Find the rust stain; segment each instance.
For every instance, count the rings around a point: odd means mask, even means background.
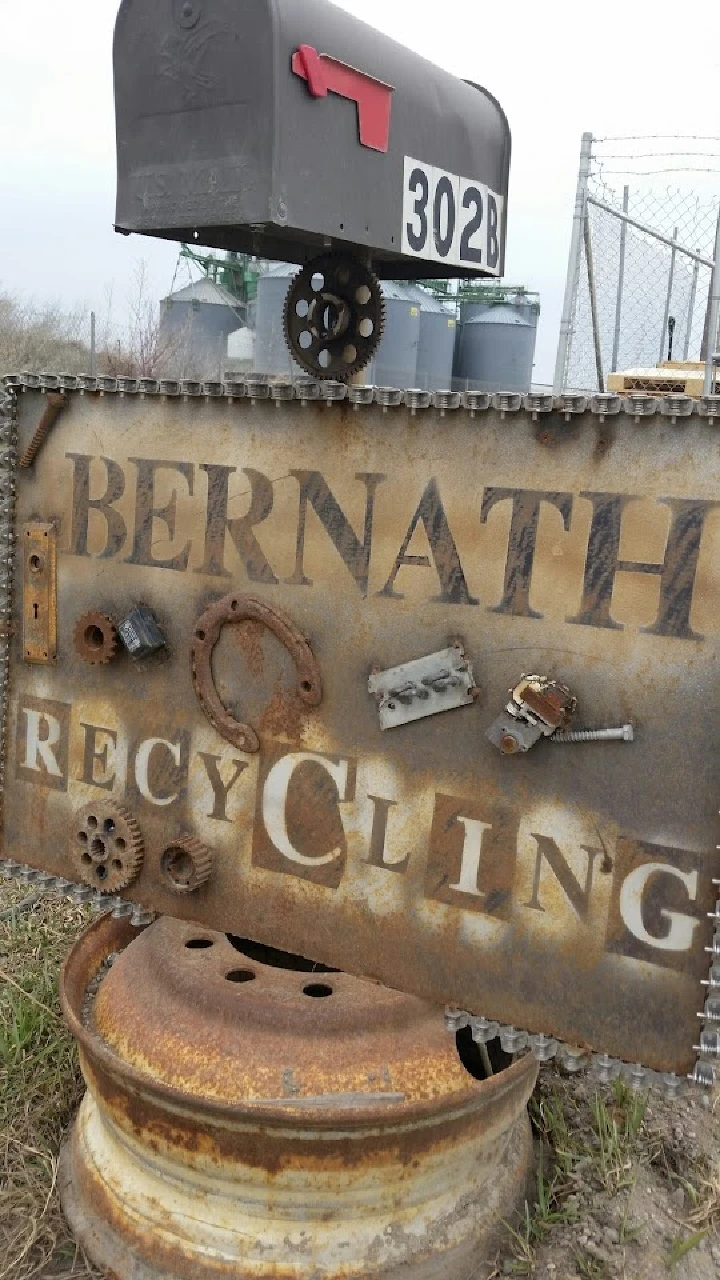
[[[235,642],[243,653],[250,673],[255,679],[260,679],[264,671],[265,659],[263,645],[264,628],[261,622],[249,620],[234,627],[231,633]]]

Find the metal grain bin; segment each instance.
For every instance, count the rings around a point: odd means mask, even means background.
[[[258,278],[255,314],[256,327],[254,361],[255,369],[271,375],[302,376],[303,372],[292,359],[284,336],[283,315],[285,300],[292,279],[297,273],[297,267],[283,262],[271,265],[266,272]]]
[[[536,326],[513,306],[501,305],[493,307],[462,325],[456,355],[455,376],[471,389],[487,391],[529,392],[531,385],[536,336]]]
[[[244,322],[246,307],[228,292],[207,278],[202,278],[162,300],[160,306],[159,341],[165,368],[180,377],[215,378],[221,375],[225,362],[229,335]]]
[[[382,340],[377,353],[368,370],[366,381],[379,386],[390,386],[400,388],[416,386],[421,319],[420,307],[406,286],[386,280],[382,285],[385,304],[385,323]]]
[[[406,290],[420,308],[420,330],[417,359],[416,385],[423,390],[437,390],[451,388],[455,342],[457,327],[454,302],[444,303],[421,286],[409,285]]]

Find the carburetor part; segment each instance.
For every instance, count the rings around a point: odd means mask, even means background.
[[[144,603],[135,606],[125,618],[119,623],[118,632],[125,648],[132,658],[137,659],[146,657],[165,647],[165,638],[151,610]]]
[[[470,704],[478,697],[473,672],[460,644],[384,671],[371,673],[367,690],[378,698],[380,723],[383,730],[399,726],[444,711]]]
[[[138,824],[130,810],[111,801],[91,801],[76,812],[74,817],[71,841],[71,854],[75,870],[86,884],[103,894],[114,894],[130,885],[138,874],[143,861],[144,841]]]
[[[73,640],[76,653],[85,661],[91,665],[107,664],[116,655],[118,631],[114,620],[101,611],[90,610],[79,617],[74,628]]]
[[[530,674],[522,676],[517,686],[510,690],[510,699],[504,711],[499,715],[486,732],[486,737],[505,755],[527,751],[543,737],[549,738],[557,732],[566,730],[576,709],[577,700],[567,686],[546,676]]]
[[[174,893],[187,894],[197,891],[209,879],[212,868],[212,853],[199,839],[191,835],[184,835],[168,844],[162,851],[160,859],[160,868],[163,881]]]

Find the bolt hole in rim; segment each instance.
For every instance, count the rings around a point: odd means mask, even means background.
[[[191,938],[185,942],[185,948],[192,950],[203,950],[211,948],[214,944],[212,939],[199,937],[197,938]]]
[[[253,981],[257,978],[255,972],[249,969],[237,969],[229,971],[225,976],[226,980],[235,984],[245,984]]]
[[[323,983],[311,983],[303,986],[303,994],[312,998],[327,998],[333,994],[333,989],[330,985]]]

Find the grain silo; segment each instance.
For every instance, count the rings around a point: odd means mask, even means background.
[[[159,341],[164,366],[179,376],[201,378],[217,378],[223,375],[229,335],[244,323],[246,314],[245,304],[205,276],[160,301]]]
[[[503,303],[489,307],[461,324],[455,359],[455,378],[467,389],[491,392],[498,391],[525,393],[531,389],[536,335],[536,325],[523,308]]]
[[[420,336],[420,307],[407,286],[396,282],[383,281],[381,286],[385,303],[385,322],[382,340],[375,357],[366,372],[365,381],[380,386],[404,388],[417,386],[416,382]]]
[[[254,363],[255,370],[270,376],[292,378],[304,376],[304,372],[291,357],[284,333],[283,315],[286,296],[292,280],[299,270],[296,265],[279,262],[267,264],[257,281],[257,292],[255,306],[255,340]]]
[[[454,300],[444,301],[420,285],[410,284],[404,287],[406,294],[420,309],[420,325],[415,386],[424,390],[444,390],[451,388],[456,330],[456,312]]]

